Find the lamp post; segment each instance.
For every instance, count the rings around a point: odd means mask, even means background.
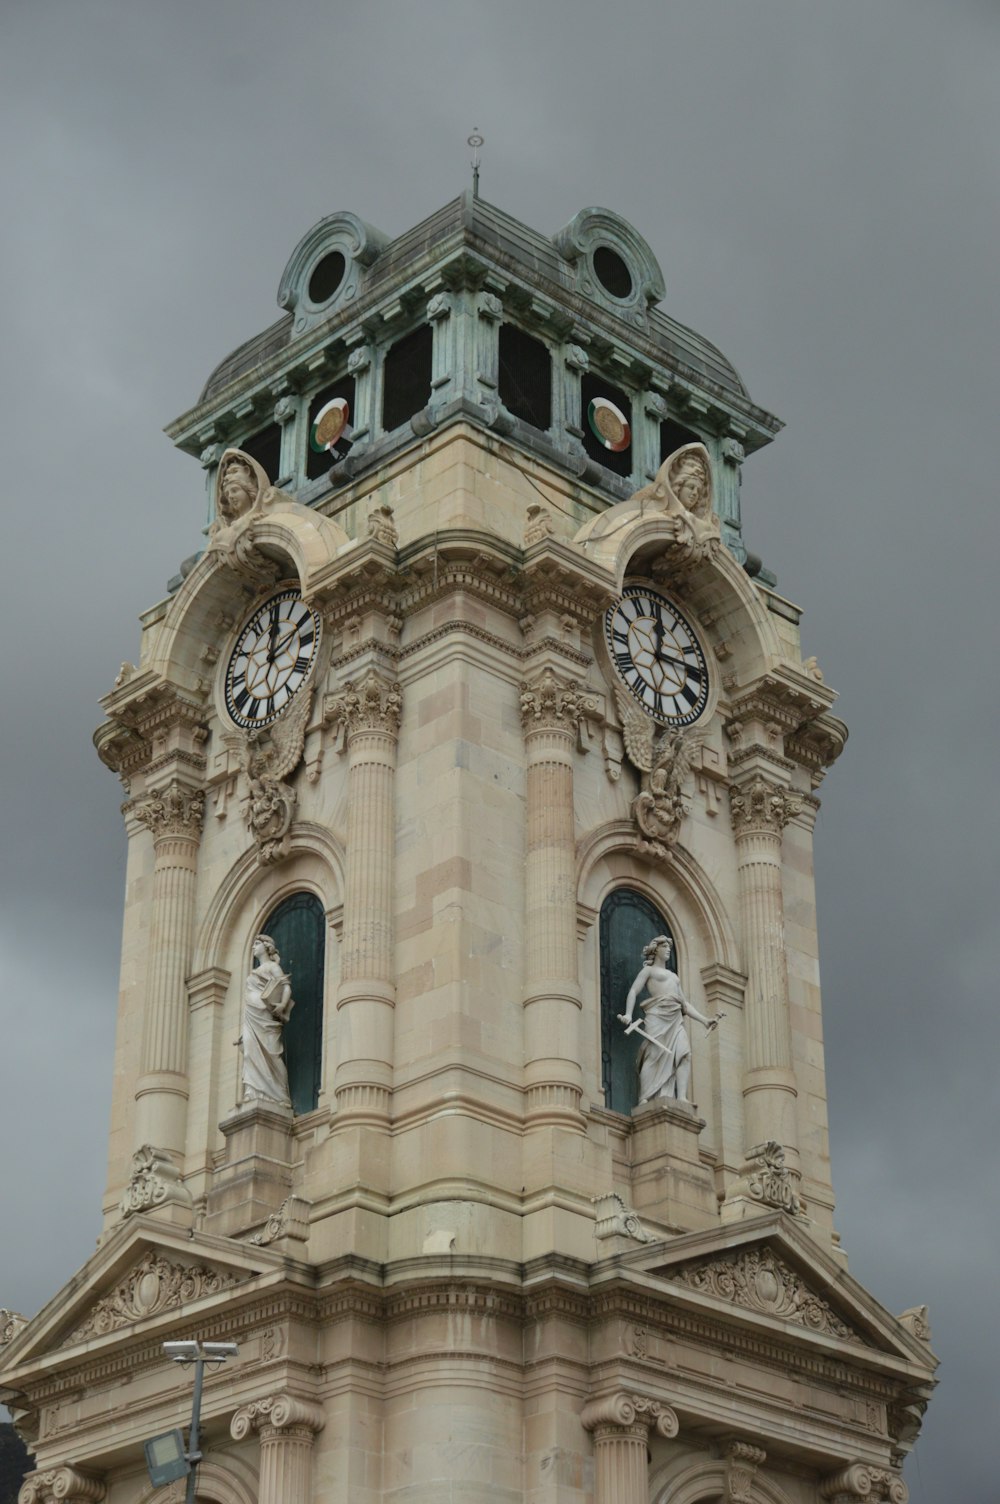
[[[145,1444],[148,1470],[155,1487],[187,1475],[186,1504],[195,1504],[197,1465],[200,1460],[200,1416],[205,1365],[218,1366],[238,1353],[238,1344],[229,1342],[173,1341],[163,1343],[163,1350],[171,1360],[186,1366],[194,1364],[195,1374],[191,1421],[187,1449],[183,1449],[183,1439],[180,1432],[174,1431],[153,1438]]]

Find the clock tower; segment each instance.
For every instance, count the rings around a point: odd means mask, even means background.
[[[801,659],[798,611],[743,540],[740,469],[779,429],[720,351],[668,315],[660,266],[638,231],[610,210],[587,209],[549,237],[467,193],[394,240],[345,211],[323,219],[296,246],[278,285],[281,319],[225,359],[169,435],[205,469],[208,517],[203,542],[143,618],[138,665],[122,664],[95,741],[102,761],[122,779],[128,852],[118,1031],[103,1229],[94,1258],[31,1322],[8,1325],[1,1382],[36,1458],[20,1500],[153,1501],[142,1442],[184,1422],[190,1391],[162,1354],[163,1338],[237,1342],[240,1354],[205,1383],[197,1498],[224,1504],[697,1504],[697,1500],[787,1504],[907,1499],[899,1468],[919,1429],[935,1371],[923,1309],[892,1317],[851,1276],[833,1224],[812,862],[818,787],[847,736],[816,661]]]

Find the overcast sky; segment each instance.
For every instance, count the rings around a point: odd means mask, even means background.
[[[99,764],[89,738],[121,660],[138,656],[137,616],[202,540],[203,474],[160,430],[196,400],[206,373],[234,346],[275,319],[278,278],[297,239],[323,214],[346,208],[395,236],[454,196],[468,181],[466,135],[484,132],[482,196],[548,233],[591,203],[620,211],[649,240],[665,272],[665,310],[718,343],[787,430],[744,468],[744,537],[804,611],[804,644],[838,690],[852,740],[824,786],[816,846],[837,1219],[854,1274],[893,1312],[927,1301],[942,1381],[906,1475],[914,1504],[996,1499],[998,1090],[997,941],[996,401],[1000,311],[1000,14],[993,0],[656,0],[611,8],[590,0],[238,3],[234,0],[4,0],[0,7],[0,260],[5,588],[3,592],[2,1063],[3,1226],[0,1303],[33,1314],[92,1252],[104,1174],[125,845],[117,780]]]

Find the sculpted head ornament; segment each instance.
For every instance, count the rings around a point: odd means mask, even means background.
[[[246,515],[258,505],[262,496],[270,487],[270,481],[262,466],[249,455],[239,449],[226,449],[220,461],[215,484],[215,530],[227,527]]]

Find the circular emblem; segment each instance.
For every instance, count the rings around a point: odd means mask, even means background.
[[[690,725],[702,714],[708,701],[709,678],[705,656],[690,624],[672,603],[653,591],[641,586],[626,586],[620,601],[608,609],[605,616],[605,636],[611,659],[624,684],[645,712],[662,724],[678,726]]]
[[[302,600],[295,586],[280,590],[258,606],[241,629],[227,664],[225,687],[225,704],[231,719],[242,728],[264,727],[282,714],[305,683],[314,663],[320,635],[320,619]]]
[[[591,400],[588,407],[588,423],[595,436],[605,449],[616,453],[621,452],[628,448],[631,442],[631,432],[629,423],[624,413],[607,398],[598,397]]]

